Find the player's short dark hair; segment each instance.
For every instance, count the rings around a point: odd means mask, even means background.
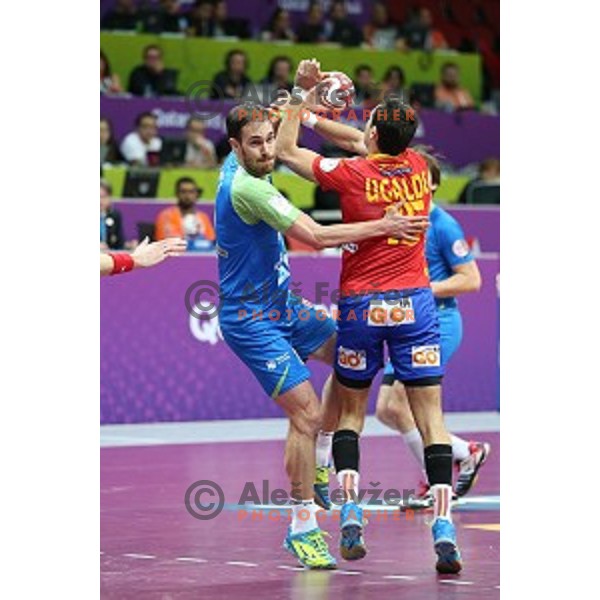
[[[157,116],[151,112],[147,111],[146,111],[137,115],[135,121],[135,126],[138,127],[140,126],[143,119],[146,118],[151,118],[155,120],[157,120]]]
[[[418,145],[411,148],[420,154],[425,160],[428,166],[431,176],[432,183],[437,186],[439,186],[441,182],[441,169],[438,157],[434,153],[433,147],[428,146]]]
[[[414,109],[410,105],[403,103],[398,97],[389,97],[375,108],[372,119],[372,125],[377,129],[377,146],[381,152],[391,155],[395,155],[401,153],[408,147],[414,136],[418,126],[418,120]]]
[[[235,139],[241,143],[242,130],[244,126],[253,121],[266,120],[272,122],[269,110],[258,103],[252,102],[245,102],[233,108],[228,114],[226,120],[227,137]]]

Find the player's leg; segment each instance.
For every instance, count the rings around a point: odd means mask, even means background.
[[[462,563],[456,540],[455,530],[451,517],[452,485],[452,448],[442,415],[441,385],[444,369],[441,360],[439,323],[433,297],[429,289],[422,289],[410,294],[415,317],[414,323],[407,326],[389,341],[388,346],[396,377],[404,384],[413,416],[422,438],[424,446],[424,463],[433,498],[434,518],[432,529],[435,551],[438,557],[436,568],[439,572],[457,573],[462,569]]]
[[[480,469],[489,455],[491,448],[487,442],[469,441],[450,433],[453,452],[453,457],[458,473],[455,489],[456,496],[461,497],[468,493],[475,483]],[[445,366],[459,347],[462,340],[463,331],[461,314],[457,308],[437,310],[440,326],[442,361]]]
[[[296,556],[304,566],[327,569],[335,567],[336,562],[329,552],[316,518],[317,506],[314,501],[313,486],[313,478],[315,467],[315,440],[320,424],[320,411],[318,399],[309,381],[304,381],[278,396],[275,401],[285,412],[289,419],[289,426],[285,452],[285,468],[293,488],[292,521],[283,546]]]
[[[251,370],[263,388],[284,410],[290,421],[285,454],[285,466],[289,476],[292,498],[296,499],[292,507],[292,521],[284,542],[284,547],[295,555],[303,565],[312,568],[334,568],[336,564],[328,549],[316,520],[316,508],[312,487],[315,465],[315,439],[320,423],[320,409],[318,399],[309,381],[310,372],[289,342],[289,335],[282,333],[286,328],[259,320],[239,322],[231,320],[222,320],[221,327],[225,341],[236,354]]]
[[[332,367],[335,355],[336,343],[335,323],[322,310],[318,310],[310,303],[305,300],[299,299],[293,297],[290,303],[294,319],[292,330],[292,344],[302,359],[308,358],[318,360]],[[332,463],[331,453],[332,441],[339,420],[340,408],[336,398],[330,375],[324,384],[321,396],[321,427],[317,435],[316,446],[316,465],[314,486],[315,500],[321,507],[327,510],[331,508],[329,493],[329,476]]]
[[[333,457],[339,485],[343,493],[344,503],[341,510],[340,521],[341,534],[340,541],[340,551],[343,558],[350,560],[363,558],[367,551],[363,534],[364,526],[362,510],[358,504],[359,490],[360,454],[359,441],[364,425],[368,396],[372,380],[382,366],[383,348],[380,329],[371,328],[368,321],[364,316],[368,309],[370,300],[368,296],[360,299],[343,299],[340,303],[340,316],[335,367],[334,389],[341,406],[340,422],[333,439]]]

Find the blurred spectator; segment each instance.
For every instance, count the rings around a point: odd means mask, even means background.
[[[244,51],[237,49],[233,49],[228,52],[225,58],[225,70],[217,74],[214,79],[212,84],[213,88],[211,94],[211,99],[239,99],[243,94],[246,87],[252,83],[250,79],[246,74],[248,62],[247,56]]]
[[[251,37],[248,21],[246,19],[234,18],[229,18],[226,0],[218,0],[214,6],[214,38],[231,37],[236,37],[242,39],[247,39]]]
[[[115,94],[122,93],[123,91],[119,76],[117,74],[113,74],[108,60],[105,54],[100,50],[100,94]]]
[[[323,22],[323,12],[320,3],[316,1],[312,1],[309,7],[307,18],[307,20],[299,27],[297,41],[301,43],[320,43],[326,41],[325,28]]]
[[[373,70],[368,64],[361,64],[356,67],[354,76],[355,98],[355,102],[358,104],[363,104],[373,98],[376,93],[375,89],[375,83],[373,77]]]
[[[500,182],[500,161],[496,158],[488,158],[480,163],[477,177],[469,182],[462,191],[457,202],[464,204],[468,203],[474,189],[483,186],[492,186],[495,184],[499,186]],[[488,194],[490,204],[500,204],[499,188],[492,194]]]
[[[436,107],[450,112],[457,110],[474,108],[474,102],[468,90],[460,86],[460,78],[459,67],[454,63],[447,63],[442,66],[441,73],[441,82],[436,86],[435,93],[435,97]]]
[[[214,9],[213,4],[210,0],[197,0],[189,15],[189,21],[188,34],[193,36],[204,37],[213,37],[215,33]]]
[[[364,27],[364,36],[366,44],[370,47],[385,50],[394,50],[398,32],[396,26],[390,21],[386,5],[382,2],[377,2],[373,5],[373,9],[371,21]]]
[[[292,76],[293,65],[290,58],[286,56],[276,56],[271,61],[267,76],[260,82],[266,88],[264,93],[263,104],[268,105],[276,99],[278,90],[286,90],[290,93],[293,89]]]
[[[107,12],[101,21],[101,30],[124,30],[129,31],[136,30],[138,26],[139,15],[135,0],[116,0],[115,8]]]
[[[144,33],[181,33],[187,30],[188,24],[188,20],[185,14],[182,12],[179,0],[160,0],[159,6],[153,6],[142,15],[142,28]]]
[[[392,95],[397,96],[400,98],[405,98],[405,101],[408,101],[408,96],[405,90],[405,74],[401,67],[394,65],[388,68],[384,76],[382,83],[382,89],[383,93],[386,97]]]
[[[162,145],[162,140],[158,137],[157,118],[155,115],[149,112],[144,112],[137,116],[135,122],[136,130],[128,134],[123,140],[121,144],[121,152],[126,161],[133,165],[141,165],[146,166],[155,164],[157,161],[152,158],[159,155]],[[154,155],[151,159],[149,154]]]
[[[178,72],[177,70],[165,68],[163,60],[163,54],[162,49],[158,46],[153,44],[145,47],[143,53],[144,64],[134,68],[130,76],[128,90],[131,94],[138,96],[151,97],[174,95],[178,94],[176,87]]]
[[[431,11],[425,7],[421,7],[416,12],[404,28],[401,36],[406,46],[411,49],[432,50],[444,49],[448,48],[448,44],[442,32],[433,28],[433,17]]]
[[[269,22],[266,29],[261,34],[261,39],[264,41],[295,41],[295,35],[291,28],[290,21],[290,17],[288,11],[287,11],[280,8],[276,9]]]
[[[155,236],[157,240],[173,237],[184,237],[188,243],[188,251],[194,251],[211,250],[214,246],[216,236],[211,222],[207,215],[196,208],[196,203],[202,192],[197,186],[194,180],[189,177],[181,177],[176,184],[177,206],[165,208],[159,214],[156,220]]]
[[[190,117],[186,125],[186,141],[185,166],[190,168],[207,169],[213,168],[217,166],[217,159],[214,144],[205,135],[205,124],[203,120],[197,117]]]
[[[124,238],[121,215],[117,210],[112,207],[111,202],[112,187],[106,180],[100,180],[100,249],[105,250],[122,249],[124,245]]]
[[[330,17],[330,21],[328,22],[326,32],[328,41],[338,43],[344,46],[358,46],[363,42],[363,37],[360,29],[353,24],[348,18],[344,0],[334,0],[331,6]]]
[[[114,138],[112,131],[112,126],[109,120],[101,117],[100,122],[100,160],[101,166],[105,164],[116,164],[122,162],[123,160],[116,141]]]

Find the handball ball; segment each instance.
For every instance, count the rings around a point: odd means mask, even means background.
[[[352,80],[345,74],[341,72],[328,72],[319,84],[318,91],[319,102],[326,108],[333,110],[340,110],[348,108],[353,102],[355,97],[355,89]]]

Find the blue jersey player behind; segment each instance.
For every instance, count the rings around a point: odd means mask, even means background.
[[[436,301],[440,326],[441,362],[446,365],[460,345],[462,338],[462,320],[456,295],[479,290],[481,283],[479,270],[466,242],[461,226],[448,212],[432,203],[430,214],[430,228],[427,232],[425,249],[432,289]],[[384,376],[377,400],[376,414],[380,421],[401,433],[407,445],[424,471],[424,455],[422,439],[413,417],[405,390],[401,382],[395,380],[393,366],[388,362],[384,372]],[[490,444],[465,440],[450,433],[453,457],[459,471],[454,493],[458,496],[463,496],[472,488],[479,469],[486,459],[490,450]],[[436,159],[422,149],[418,149],[427,160],[431,176],[433,191],[438,187],[441,179],[440,168]],[[417,497],[411,508],[428,507],[432,502],[425,474]]]
[[[252,372],[264,390],[287,413],[290,423],[285,454],[285,465],[292,489],[292,521],[283,545],[306,567],[320,569],[334,568],[336,564],[317,524],[314,497],[315,452],[316,440],[322,422],[329,421],[326,431],[334,431],[338,416],[330,380],[323,389],[323,417],[317,396],[309,381],[310,373],[304,362],[309,358],[317,358],[332,366],[336,347],[335,323],[325,314],[317,311],[303,299],[292,296],[289,290],[290,271],[283,233],[319,249],[381,236],[389,236],[412,240],[422,233],[428,222],[426,218],[407,218],[392,210],[379,220],[323,227],[288,202],[271,183],[269,177],[275,162],[275,126],[270,112],[257,104],[246,103],[232,109],[227,118],[227,132],[233,152],[223,166],[217,192],[215,213],[221,300],[219,319],[224,340]]]

